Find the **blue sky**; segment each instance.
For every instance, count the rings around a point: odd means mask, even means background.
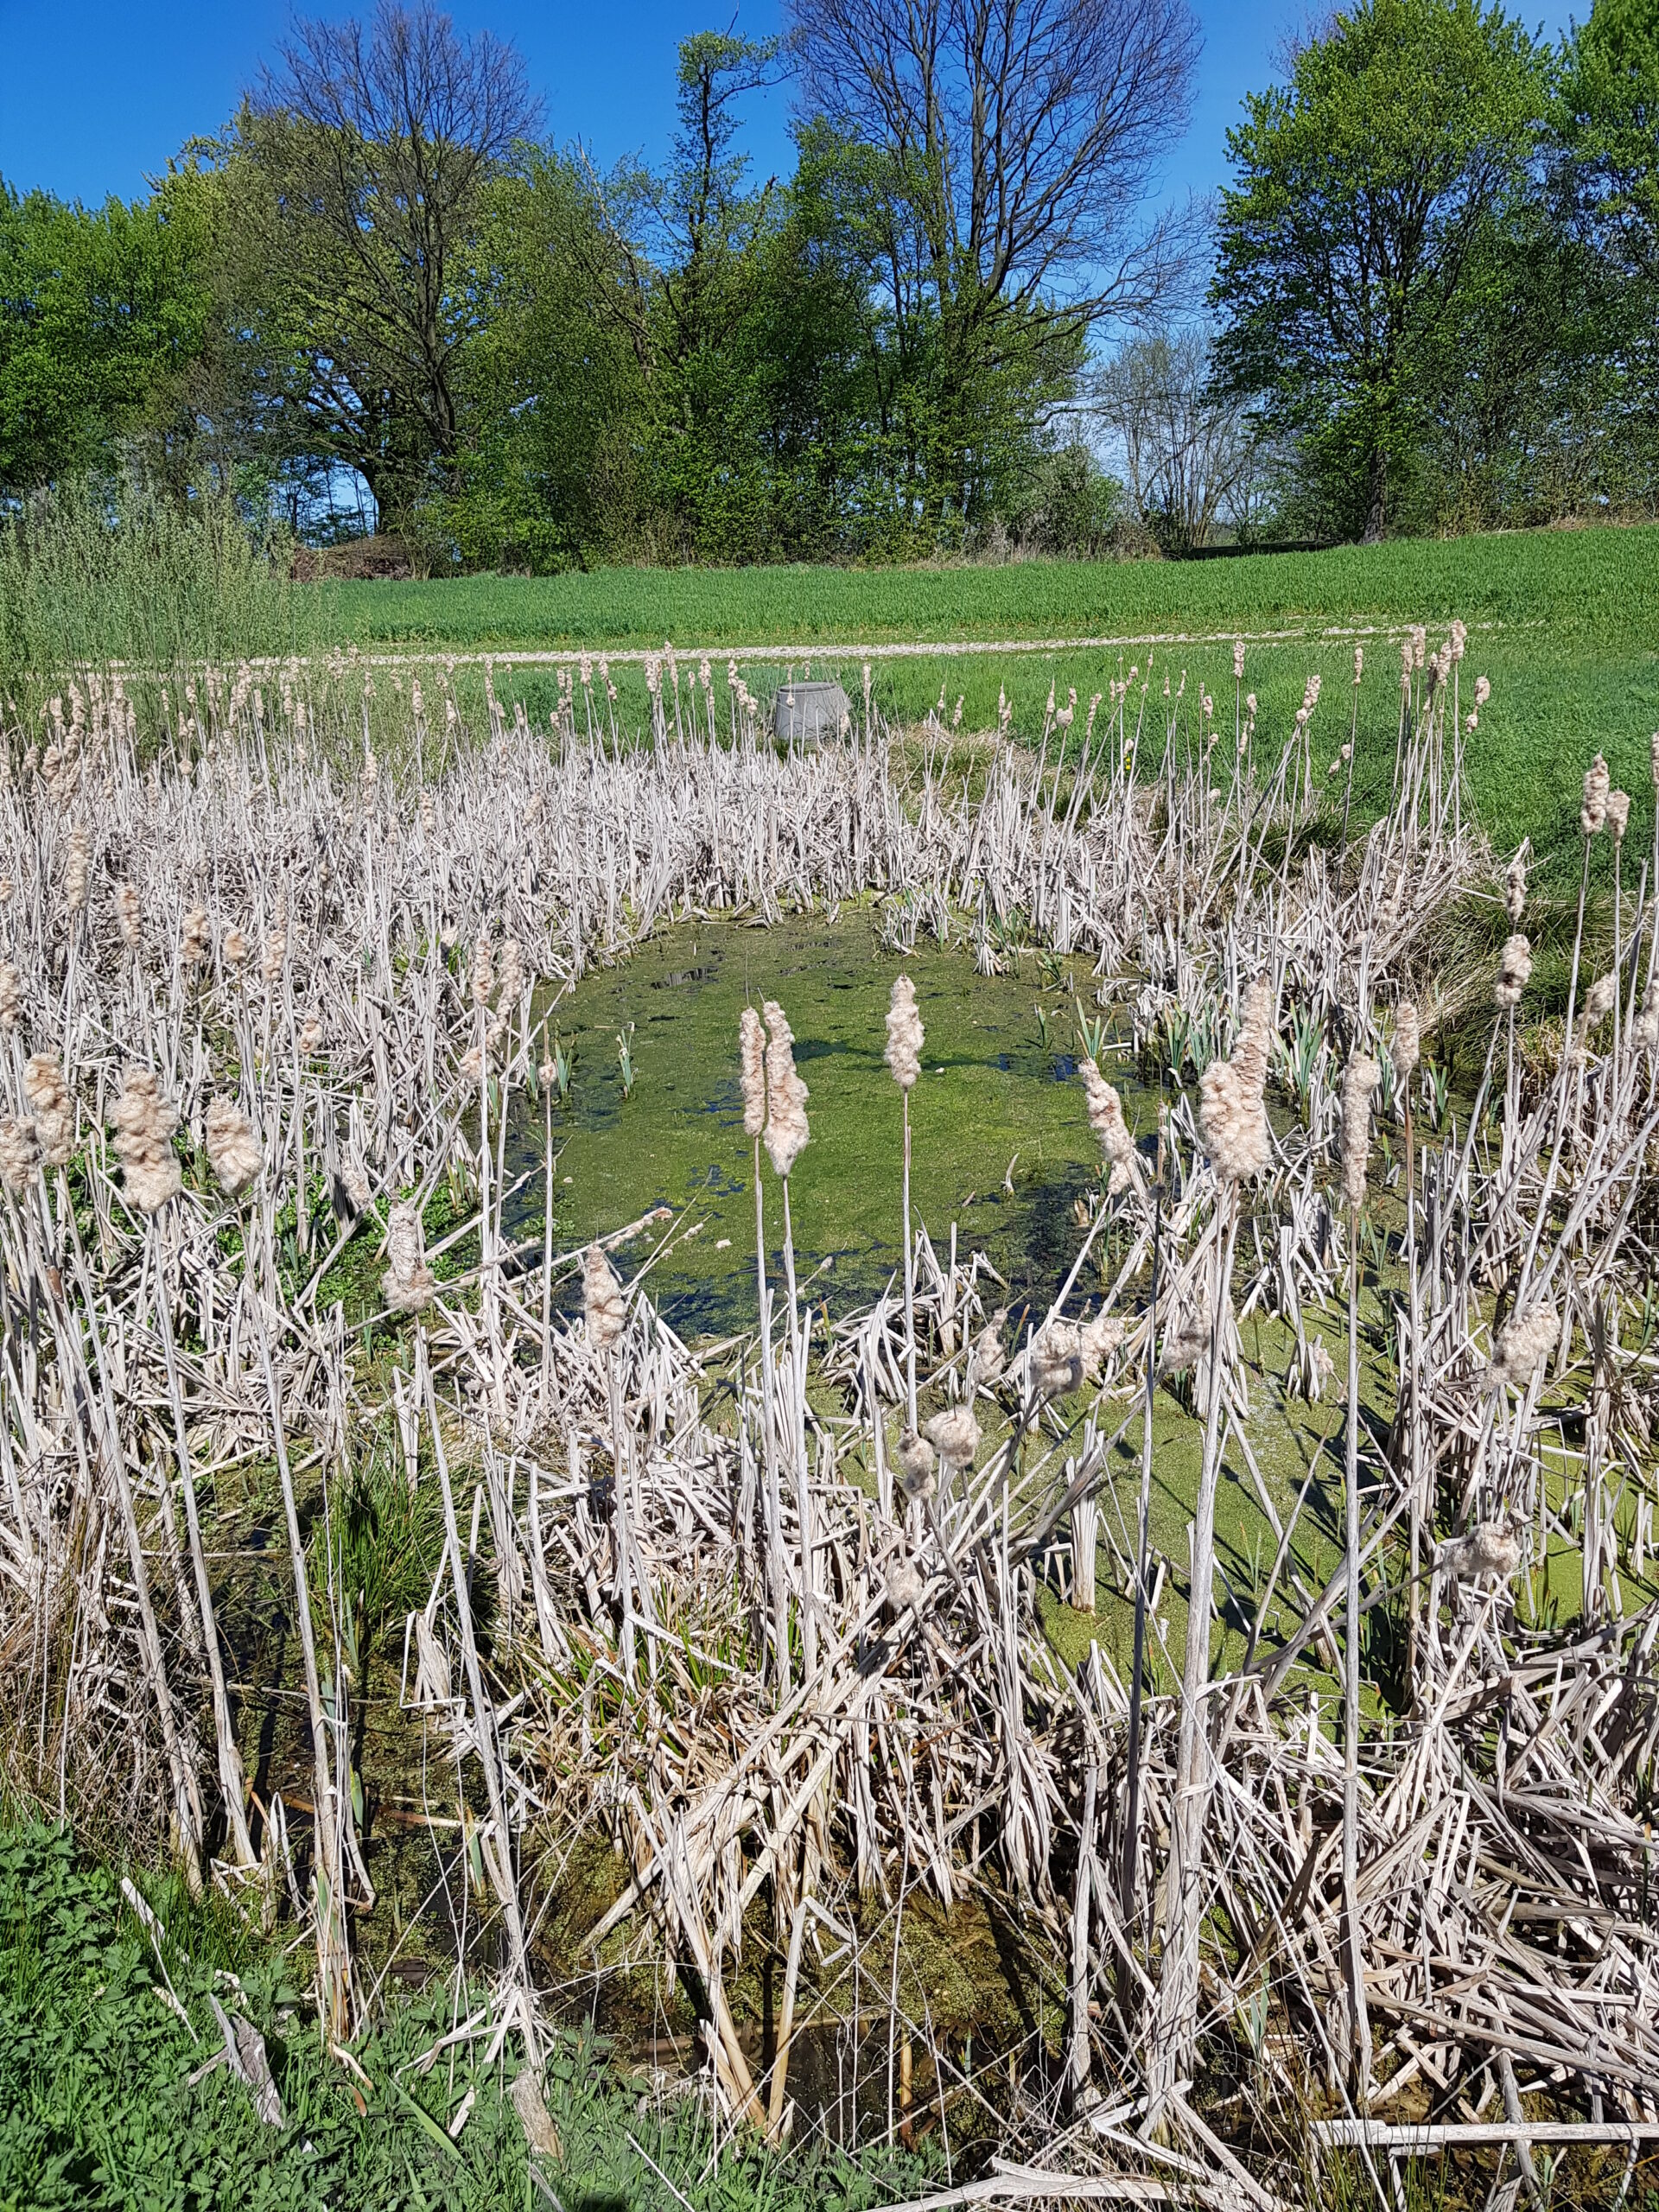
[[[41,186],[63,196],[96,201],[112,193],[134,198],[190,134],[218,127],[296,12],[275,0],[0,0],[0,174],[14,187]],[[677,39],[728,19],[689,0],[611,0],[601,7],[537,6],[531,0],[452,0],[450,12],[464,29],[486,28],[513,41],[524,55],[555,139],[584,138],[603,166],[626,153],[660,159],[672,130],[673,54]],[[1225,177],[1224,137],[1243,92],[1272,80],[1274,53],[1287,29],[1307,18],[1307,0],[1270,0],[1264,6],[1197,0],[1205,38],[1193,123],[1185,139],[1172,143],[1164,188],[1172,196],[1213,190]],[[753,104],[749,144],[760,174],[789,166],[787,93]],[[743,0],[737,29],[758,37],[778,27],[779,0]],[[1566,26],[1567,8],[1545,9],[1541,26],[1551,35]],[[367,14],[373,4],[315,6],[299,13]]]

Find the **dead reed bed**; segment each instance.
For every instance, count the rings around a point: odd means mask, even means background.
[[[499,703],[472,729],[443,683],[375,704],[370,679],[205,677],[144,738],[119,683],[92,682],[9,738],[0,812],[5,1335],[0,1357],[0,1648],[8,1782],[33,1800],[115,1818],[267,1917],[291,1910],[308,1932],[321,2031],[341,2047],[373,1994],[355,1963],[373,1891],[363,1855],[352,1592],[316,1545],[371,1435],[393,1433],[409,1484],[439,1495],[443,1564],[404,1631],[404,1700],[445,1757],[485,1894],[497,1999],[466,2031],[541,2050],[537,1934],[573,1843],[597,1828],[625,1862],[620,1895],[587,1936],[594,1955],[619,1930],[678,1965],[701,2021],[700,2088],[733,2122],[785,2134],[807,1962],[856,1959],[879,2033],[858,2045],[861,2126],[906,2126],[920,2042],[945,2137],[985,2107],[985,2084],[899,2006],[898,1928],[915,1896],[1008,1899],[1064,1998],[1064,2031],[1020,2069],[997,2123],[1037,2160],[975,2178],[967,2196],[1276,2203],[1346,2145],[1384,2195],[1394,2160],[1441,2147],[1508,2160],[1530,2192],[1563,2146],[1634,2160],[1659,2127],[1650,1789],[1656,1744],[1651,1326],[1658,1034],[1650,855],[1627,855],[1630,805],[1590,763],[1580,829],[1617,849],[1611,946],[1581,891],[1565,1051],[1541,1079],[1516,1052],[1529,980],[1523,855],[1503,882],[1511,935],[1484,976],[1436,976],[1442,918],[1494,874],[1464,803],[1460,748],[1481,704],[1456,629],[1404,645],[1390,804],[1363,828],[1349,805],[1358,712],[1308,694],[1290,732],[1259,735],[1241,648],[1233,701],[1187,702],[1136,668],[1101,700],[1055,703],[1035,753],[984,739],[967,774],[942,714],[902,744],[864,710],[821,750],[774,748],[738,671],[651,667],[652,730],[623,742],[604,665],[569,672],[549,731]],[[961,939],[988,969],[1020,932],[1084,961],[1167,1082],[1159,1128],[1129,1132],[1090,1016],[1080,1103],[1102,1141],[1102,1182],[1053,1308],[1011,1330],[989,1267],[911,1220],[909,1098],[925,1041],[901,973],[891,1011],[896,1282],[873,1307],[831,1324],[796,1281],[789,1198],[813,1111],[782,1005],[753,1009],[731,1053],[754,1162],[756,1326],[739,1345],[686,1345],[652,1306],[648,1265],[680,1225],[636,1222],[582,1253],[508,1233],[507,1132],[556,1084],[550,1015],[563,986],[678,918],[875,897],[896,969],[919,934]],[[279,1501],[310,1770],[263,1802],[247,1781],[247,1689],[227,1675],[213,1502],[251,1470]],[[1293,1574],[1299,1514],[1277,1510],[1253,1459],[1249,1314],[1288,1331],[1295,1388],[1340,1407],[1342,1567],[1321,1590]],[[1216,1494],[1224,1476],[1257,1489],[1277,1546],[1243,1642],[1216,1637]],[[1188,1559],[1166,1575],[1147,1542],[1156,1400],[1175,1386],[1203,1432]],[[1484,994],[1489,1048],[1472,1110],[1423,1130],[1422,1038]],[[1061,1556],[1074,1606],[1128,1609],[1133,1663],[1063,1665],[1039,1620],[1035,1586]],[[733,1971],[757,1942],[784,1961],[781,2010],[760,2046],[732,2011]],[[442,1185],[468,1264],[439,1280],[427,1218]],[[1360,1257],[1398,1223],[1365,1319]],[[1346,1334],[1345,1377],[1306,1318],[1324,1307]],[[1384,1417],[1361,1397],[1364,1344],[1386,1376]],[[353,1268],[372,1318],[334,1294]],[[1103,1292],[1085,1262],[1122,1254]]]

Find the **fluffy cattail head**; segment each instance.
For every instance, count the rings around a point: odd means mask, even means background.
[[[1077,1388],[1084,1379],[1085,1363],[1082,1332],[1076,1324],[1055,1319],[1048,1323],[1032,1343],[1029,1354],[1030,1377],[1033,1394],[1040,1398],[1062,1395]]]
[[[1629,794],[1620,790],[1614,790],[1609,793],[1606,809],[1606,821],[1616,844],[1621,844],[1627,832],[1631,802]]]
[[[112,904],[119,933],[124,945],[136,951],[140,947],[142,918],[140,903],[137,893],[130,881],[122,881],[116,885],[112,896]]]
[[[207,959],[210,950],[209,920],[206,909],[198,904],[188,910],[181,923],[179,946],[180,961],[183,967],[190,968],[200,964]]]
[[[1595,1028],[1596,1022],[1605,1022],[1612,1011],[1612,1004],[1619,995],[1619,979],[1611,970],[1605,976],[1597,976],[1584,1000],[1584,1027]]]
[[[205,1120],[204,1138],[210,1165],[221,1189],[227,1197],[236,1198],[255,1180],[262,1164],[260,1148],[248,1117],[232,1098],[219,1095],[210,1101]]]
[[[1487,1377],[1494,1389],[1506,1384],[1524,1391],[1540,1365],[1554,1348],[1560,1334],[1560,1321],[1554,1307],[1546,1300],[1538,1301],[1514,1314],[1498,1332]]]
[[[1473,1580],[1489,1576],[1505,1581],[1516,1572],[1523,1554],[1520,1535],[1508,1521],[1478,1522],[1463,1535],[1449,1540],[1440,1548],[1437,1561],[1442,1572],[1456,1580]]]
[[[765,1141],[775,1173],[786,1178],[808,1141],[810,1132],[804,1106],[810,1092],[796,1070],[792,1052],[793,1035],[780,1004],[768,1000],[763,1008],[768,1035],[766,1064],[768,1114]]]
[[[931,1497],[938,1485],[933,1446],[915,1431],[906,1431],[900,1438],[896,1455],[901,1488],[906,1499],[912,1501]]]
[[[1421,1026],[1418,1010],[1414,1001],[1402,1000],[1396,1010],[1395,1030],[1389,1048],[1390,1060],[1396,1084],[1402,1092],[1418,1067],[1421,1057]]]
[[[1532,965],[1529,938],[1518,931],[1507,938],[1502,950],[1499,974],[1494,988],[1494,1001],[1501,1010],[1511,1009],[1517,1004],[1529,978]]]
[[[494,988],[494,970],[491,944],[486,934],[479,941],[474,950],[471,973],[471,993],[474,1004],[480,1008],[486,1006]]]
[[[522,993],[524,973],[522,945],[516,938],[509,936],[503,939],[499,970],[498,1005],[504,1009],[515,1006]]]
[[[251,944],[245,932],[238,927],[233,925],[226,933],[222,941],[221,950],[225,963],[234,971],[243,969],[251,957]]]
[[[1580,817],[1581,832],[1586,839],[1599,833],[1605,822],[1611,790],[1611,777],[1605,757],[1599,752],[1584,778]]]
[[[765,1127],[766,1116],[766,1091],[765,1062],[765,1034],[761,1020],[753,1006],[744,1006],[740,1017],[740,1089],[743,1103],[745,1135],[752,1140],[760,1135]]]
[[[67,1164],[74,1151],[75,1122],[74,1104],[58,1060],[49,1052],[33,1055],[24,1066],[23,1086],[46,1167],[60,1167]]]
[[[1273,1035],[1271,982],[1264,973],[1247,986],[1242,1003],[1240,1029],[1230,1061],[1212,1061],[1200,1077],[1199,1128],[1206,1150],[1222,1180],[1242,1181],[1265,1173],[1271,1159],[1271,1137],[1262,1097]]]
[[[993,1388],[1005,1373],[1007,1363],[996,1323],[993,1321],[987,1325],[974,1340],[969,1355],[969,1367],[970,1384],[974,1387]]]
[[[1371,1101],[1381,1077],[1376,1060],[1357,1052],[1350,1059],[1344,1078],[1342,1103],[1342,1146],[1344,1194],[1351,1212],[1357,1214],[1365,1203]]]
[[[381,1279],[381,1292],[390,1311],[414,1314],[429,1306],[436,1289],[435,1279],[423,1255],[423,1230],[421,1211],[412,1200],[395,1200],[389,1211],[386,1242],[388,1267]]]
[[[901,1090],[908,1091],[919,1078],[924,1033],[912,980],[902,974],[894,980],[887,1019],[887,1065]]]
[[[28,1119],[7,1119],[0,1122],[0,1179],[13,1193],[20,1193],[42,1166],[42,1153],[34,1123]]]
[[[181,1176],[170,1140],[178,1122],[176,1108],[162,1096],[156,1077],[151,1070],[131,1065],[124,1071],[122,1088],[110,1115],[115,1131],[114,1147],[124,1166],[125,1193],[137,1211],[153,1214],[181,1192]]]
[[[595,1243],[584,1252],[582,1288],[584,1319],[591,1345],[597,1351],[606,1351],[620,1339],[626,1320],[626,1306],[621,1287],[603,1250]]]
[[[969,1402],[964,1400],[933,1415],[926,1423],[923,1433],[946,1469],[961,1469],[970,1466],[980,1443],[981,1431]]]
[[[1510,862],[1506,877],[1506,910],[1512,925],[1518,925],[1524,908],[1526,892],[1526,849],[1523,843]]]
[[[73,914],[85,905],[90,880],[92,846],[91,837],[84,825],[76,824],[69,835],[65,864],[64,889],[65,904]]]
[[[9,1033],[16,1028],[20,1012],[20,976],[16,966],[9,962],[0,962],[0,1033]]]
[[[1103,1160],[1109,1168],[1109,1194],[1114,1194],[1139,1179],[1139,1163],[1133,1138],[1127,1128],[1118,1092],[1101,1074],[1092,1058],[1085,1058],[1080,1064],[1089,1122],[1101,1145]]]
[[[1639,1013],[1632,1027],[1632,1043],[1638,1049],[1652,1050],[1659,1046],[1659,976],[1656,976],[1649,982]]]

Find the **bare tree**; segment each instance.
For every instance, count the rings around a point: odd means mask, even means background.
[[[246,108],[240,132],[258,177],[254,201],[295,343],[308,365],[308,403],[366,479],[378,502],[433,458],[447,463],[459,448],[458,356],[476,324],[457,279],[484,186],[535,129],[540,115],[515,50],[486,33],[465,38],[426,0],[411,10],[383,0],[371,23],[301,22]]]
[[[1056,337],[1078,346],[1090,325],[1113,312],[1143,312],[1166,288],[1179,245],[1176,223],[1143,220],[1143,201],[1159,162],[1186,123],[1200,34],[1185,0],[789,0],[808,106],[849,144],[877,150],[890,219],[878,228],[871,273],[887,288],[899,321],[937,322],[944,436],[964,449],[974,435],[969,396],[976,372],[995,375],[1011,348]]]
[[[1155,331],[1134,339],[1099,374],[1095,387],[1095,411],[1118,450],[1137,512],[1172,550],[1189,551],[1209,542],[1218,519],[1248,506],[1256,454],[1247,404],[1217,390],[1211,379],[1209,339],[1200,329]]]

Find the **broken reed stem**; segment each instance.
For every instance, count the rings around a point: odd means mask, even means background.
[[[518,1875],[503,1780],[503,1758],[494,1709],[485,1691],[474,1626],[466,1564],[460,1537],[447,1459],[429,1362],[426,1362],[428,1413],[444,1514],[446,1544],[459,1634],[474,1717],[474,1740],[488,1797],[494,1845],[486,1854],[493,1862],[494,1885],[505,1916],[511,1948],[510,1969],[517,1982],[527,2057],[532,2067],[537,2060],[537,2037],[533,2016],[526,1936],[519,1903]],[[613,1346],[608,1355],[613,1370],[617,1355]]]
[[[1359,1714],[1361,1629],[1358,1478],[1359,1389],[1357,1309],[1360,1206],[1350,1208],[1350,1243],[1347,1291],[1347,1404],[1344,1487],[1344,1584],[1345,1613],[1344,1764],[1342,1860],[1344,1904],[1344,1968],[1349,1993],[1351,2063],[1357,2095],[1365,2100],[1371,2072],[1371,2044],[1364,1986],[1364,1970],[1357,1883]]]
[[[1231,1270],[1241,1207],[1238,1185],[1230,1177],[1219,1183],[1205,1439],[1192,1529],[1192,1574],[1187,1612],[1171,1835],[1167,1919],[1150,2081],[1154,2106],[1161,2108],[1191,2072],[1197,2039],[1199,1938],[1203,1913],[1201,1874],[1211,1782],[1205,1699],[1210,1680],[1216,1502],[1220,1465],[1220,1417]]]
[[[330,1724],[325,1714],[317,1663],[307,1573],[277,1381],[272,1366],[267,1330],[262,1325],[256,1328],[271,1419],[273,1440],[283,1501],[294,1582],[314,1763],[315,1929],[318,1965],[318,2002],[324,2035],[330,2043],[346,2040],[352,2031],[350,1955],[338,1796],[333,1777],[334,1760],[329,1744]]]
[[[155,1306],[167,1376],[175,1452],[185,1510],[188,1544],[194,1573],[205,1656],[209,1675],[221,1791],[237,1863],[250,1869],[258,1865],[246,1819],[246,1785],[226,1683],[212,1591],[200,1526],[194,1472],[179,1378],[167,1286],[158,1267],[155,1274]]]

